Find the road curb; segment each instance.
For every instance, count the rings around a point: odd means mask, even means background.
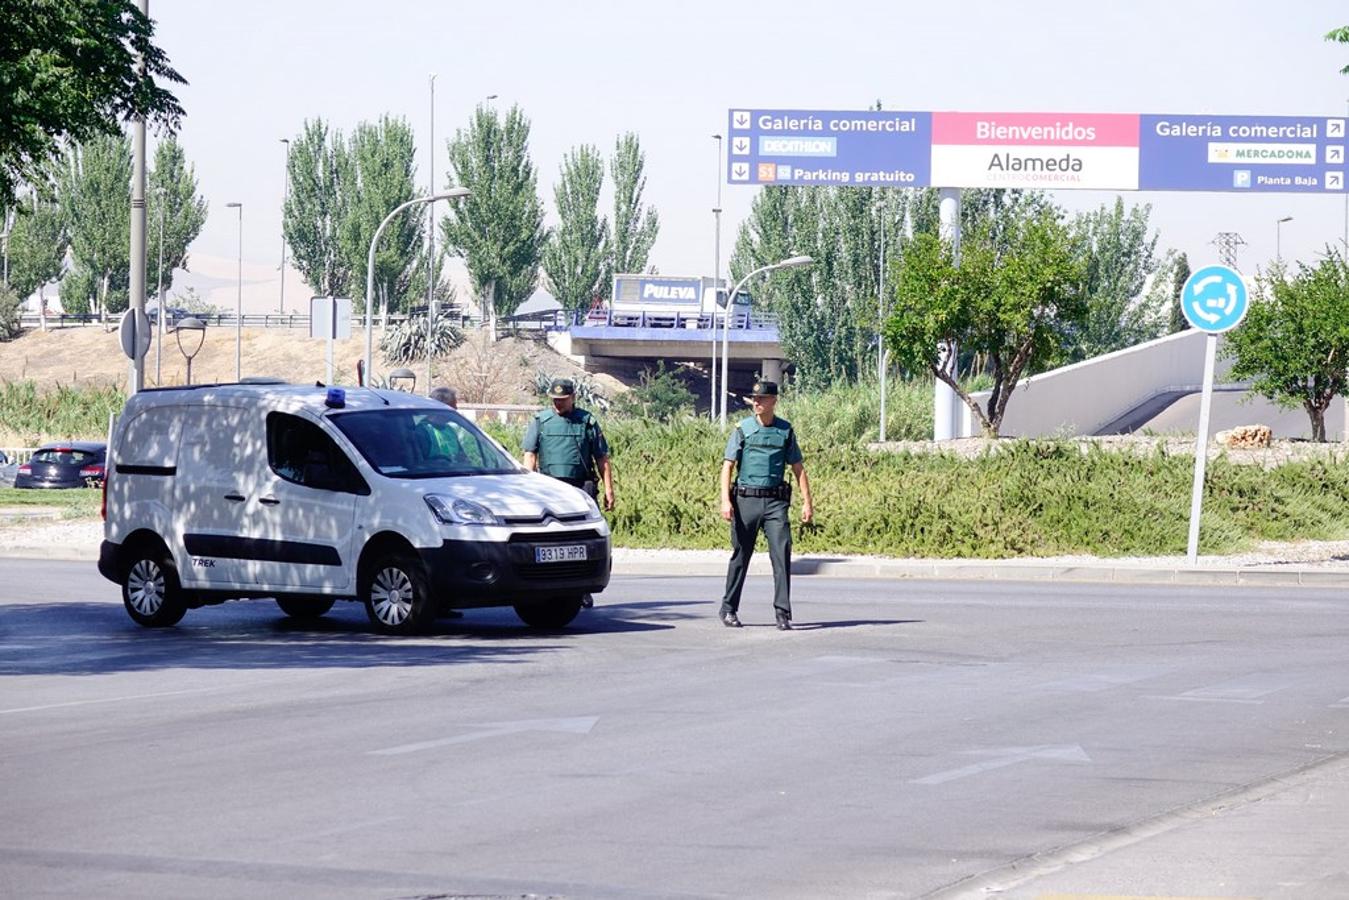
[[[1349,570],[1284,565],[1223,567],[1145,566],[1122,565],[1105,560],[1100,562],[1046,563],[1011,560],[892,560],[888,559],[802,556],[792,561],[792,576],[855,579],[1000,581],[1227,586],[1349,588]],[[689,577],[725,577],[728,554],[717,559],[704,551],[632,551],[616,548],[612,573],[617,576]],[[58,547],[54,548],[0,548],[0,559],[16,559],[97,562],[97,548]],[[751,562],[750,575],[771,575],[771,564],[764,553]]]

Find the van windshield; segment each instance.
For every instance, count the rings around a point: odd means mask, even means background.
[[[381,475],[397,478],[429,478],[492,474],[509,474],[521,471],[520,467],[469,421],[449,408],[443,409],[387,409],[336,414],[329,417],[361,454]]]

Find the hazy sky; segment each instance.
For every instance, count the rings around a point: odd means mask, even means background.
[[[724,130],[728,107],[860,109],[879,99],[885,107],[914,110],[1339,115],[1349,106],[1348,48],[1323,41],[1326,31],[1349,22],[1345,0],[1110,2],[1075,0],[767,3],[697,0],[674,2],[474,2],[419,0],[228,0],[150,0],[161,45],[190,84],[177,92],[188,114],[180,134],[211,212],[193,251],[202,262],[236,254],[235,213],[225,203],[244,202],[244,260],[251,272],[274,269],[279,260],[284,137],[296,136],[305,117],[322,116],[343,130],[387,112],[407,119],[418,133],[420,182],[426,184],[430,73],[436,73],[436,171],[445,183],[445,141],[488,93],[503,107],[518,103],[533,122],[531,149],[551,222],[552,185],[564,152],[580,143],[594,143],[607,153],[619,132],[636,131],[647,153],[647,199],[662,216],[652,262],[667,274],[710,274],[713,254],[712,214],[720,171],[711,134]],[[1239,260],[1249,274],[1275,256],[1275,219],[1294,216],[1282,229],[1284,257],[1309,259],[1344,232],[1343,196],[1136,193],[1125,202],[1152,203],[1161,246],[1184,249],[1194,264],[1214,258],[1209,242],[1220,229],[1240,232],[1248,243]],[[724,262],[757,188],[725,185]],[[1056,199],[1071,209],[1097,206],[1113,193],[1064,191]]]

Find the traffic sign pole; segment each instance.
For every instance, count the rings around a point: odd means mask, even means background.
[[[1202,268],[1192,274],[1182,287],[1181,306],[1184,316],[1194,328],[1207,334],[1200,414],[1197,434],[1187,550],[1188,565],[1197,566],[1200,522],[1207,457],[1207,448],[1218,335],[1237,327],[1245,317],[1248,307],[1248,289],[1242,276],[1232,268],[1220,265],[1211,265]]]
[[[1195,462],[1190,514],[1187,554],[1188,562],[1191,566],[1197,565],[1200,521],[1202,509],[1203,490],[1206,470],[1208,436],[1210,421],[1212,393],[1216,358],[1217,334],[1209,334],[1205,340],[1205,361],[1199,423],[1196,441]]]
[[[939,225],[941,237],[951,245],[955,266],[960,266],[961,228],[960,189],[942,188],[939,193]],[[934,380],[934,403],[933,440],[948,440],[956,437],[956,410],[957,396],[950,386],[938,378]],[[943,343],[938,349],[938,366],[956,368],[958,348],[952,343]]]

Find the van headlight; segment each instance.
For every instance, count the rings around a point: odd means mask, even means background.
[[[585,494],[586,501],[588,506],[586,520],[589,521],[595,521],[602,520],[603,516],[599,507],[595,500],[589,494]]]
[[[468,500],[437,494],[424,495],[425,502],[439,523],[455,525],[501,525],[501,520],[485,506]]]

